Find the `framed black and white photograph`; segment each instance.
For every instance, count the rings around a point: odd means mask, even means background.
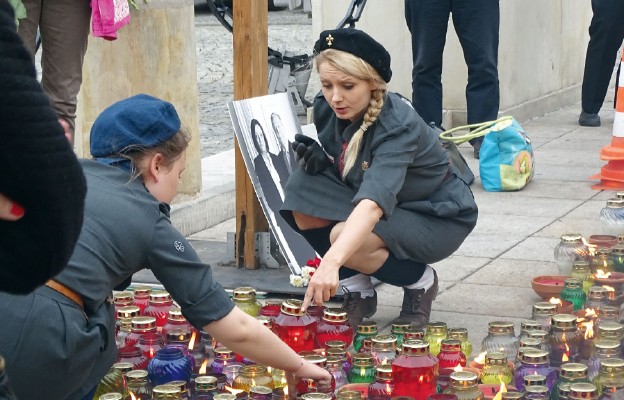
[[[287,93],[276,94],[229,102],[228,107],[238,143],[248,172],[262,208],[275,238],[292,274],[299,275],[309,259],[313,259],[316,253],[303,237],[293,230],[281,216],[279,212],[284,200],[284,188],[291,171],[298,166],[291,145],[294,140],[295,135],[302,132],[294,107]]]

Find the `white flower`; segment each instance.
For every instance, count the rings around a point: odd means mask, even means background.
[[[304,285],[304,280],[301,276],[292,274],[290,276],[290,284],[295,287],[303,287]]]
[[[316,270],[315,268],[307,266],[306,266],[302,268],[301,275],[303,279],[309,281],[312,275]]]

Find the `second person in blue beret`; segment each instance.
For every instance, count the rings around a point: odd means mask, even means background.
[[[314,100],[313,117],[321,145],[306,136],[297,135],[294,145],[301,167],[293,172],[286,185],[282,215],[312,246],[322,257],[321,265],[310,280],[304,299],[304,307],[313,303],[321,306],[342,287],[344,294],[344,307],[349,313],[351,325],[356,325],[376,312],[377,295],[370,277],[403,288],[404,295],[400,316],[418,327],[424,327],[429,319],[432,303],[438,291],[438,275],[429,265],[450,256],[462,243],[476,225],[478,210],[468,183],[460,179],[437,135],[422,119],[404,98],[387,90],[387,82],[391,80],[390,56],[384,47],[367,34],[354,28],[323,31],[315,45],[316,65],[322,86],[321,92]]]

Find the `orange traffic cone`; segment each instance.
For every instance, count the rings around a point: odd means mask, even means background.
[[[611,144],[601,149],[600,158],[609,162],[602,167],[600,173],[590,177],[590,179],[600,179],[601,182],[591,187],[597,190],[624,190],[624,72],[621,72],[619,77],[618,84],[615,115],[614,118],[612,140]],[[620,64],[620,71],[622,71],[622,67],[624,63],[624,54]]]

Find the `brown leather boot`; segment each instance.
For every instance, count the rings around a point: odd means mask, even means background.
[[[415,328],[425,328],[429,320],[432,304],[436,297],[438,292],[438,281],[437,274],[434,269],[434,284],[426,291],[423,289],[409,289],[403,288],[404,292],[404,296],[401,311],[398,319],[410,321]]]
[[[347,313],[349,318],[349,324],[355,328],[362,322],[364,318],[370,318],[375,314],[377,306],[377,294],[375,290],[373,297],[372,295],[363,299],[360,292],[351,292],[344,286],[342,287],[344,294],[344,299],[342,307]]]

